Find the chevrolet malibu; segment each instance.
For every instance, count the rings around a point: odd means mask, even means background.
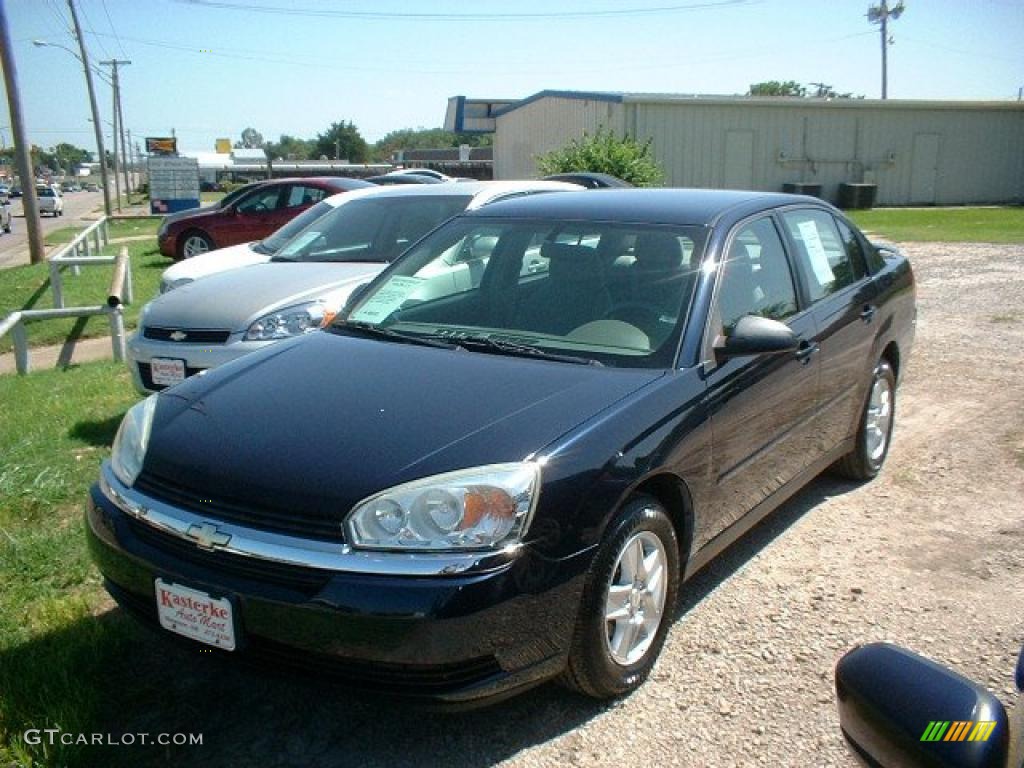
[[[863,481],[878,474],[890,448],[897,388],[915,334],[914,278],[900,253],[873,246],[841,213],[816,198],[747,192],[627,189],[534,196],[463,213],[429,234],[364,288],[356,291],[329,328],[260,351],[148,398],[128,411],[87,505],[88,539],[109,591],[126,610],[207,650],[272,665],[295,665],[361,687],[459,703],[507,695],[552,678],[597,699],[625,695],[644,682],[659,654],[686,579],[826,467]],[[451,272],[456,258],[469,260],[465,273]]]

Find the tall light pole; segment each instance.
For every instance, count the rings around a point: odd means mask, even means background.
[[[73,24],[75,37],[79,45],[80,55],[76,55],[82,64],[88,91],[93,121],[102,181],[105,213],[108,217],[112,213],[105,153],[92,75],[87,52],[73,0],[67,0]],[[33,41],[33,45],[40,45],[64,48],[55,44],[38,41]]]
[[[16,162],[22,188],[23,204],[30,254],[30,260],[33,264],[43,262],[45,255],[43,245],[42,230],[35,190],[35,176],[30,154],[32,145],[26,139],[17,80],[17,73],[10,42],[10,36],[5,12],[4,3],[0,0],[0,58],[2,62],[4,78],[7,93]]]
[[[887,99],[887,49],[891,42],[888,33],[888,19],[897,20],[906,8],[902,0],[898,0],[890,9],[887,0],[881,0],[878,4],[869,7],[867,15],[869,22],[880,26],[882,64],[881,79],[881,96],[883,100]]]

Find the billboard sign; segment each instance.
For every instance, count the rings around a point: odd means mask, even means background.
[[[147,153],[158,155],[175,155],[177,152],[176,141],[176,137],[147,137],[145,140]]]

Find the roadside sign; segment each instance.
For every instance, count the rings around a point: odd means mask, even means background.
[[[162,156],[156,156],[148,158],[148,171],[151,214],[170,213],[200,207],[200,189],[198,160],[194,158]]]
[[[230,138],[217,138],[215,144],[215,151],[220,154],[230,154],[232,150],[232,146]]]
[[[161,155],[175,155],[177,152],[175,137],[146,137],[146,153]]]

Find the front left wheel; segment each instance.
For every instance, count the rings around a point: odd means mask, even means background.
[[[653,497],[639,496],[626,505],[607,534],[596,555],[585,586],[567,666],[560,680],[566,686],[597,699],[609,699],[630,693],[642,684],[649,674],[663,646],[678,593],[680,558],[675,529],[664,508]]]

